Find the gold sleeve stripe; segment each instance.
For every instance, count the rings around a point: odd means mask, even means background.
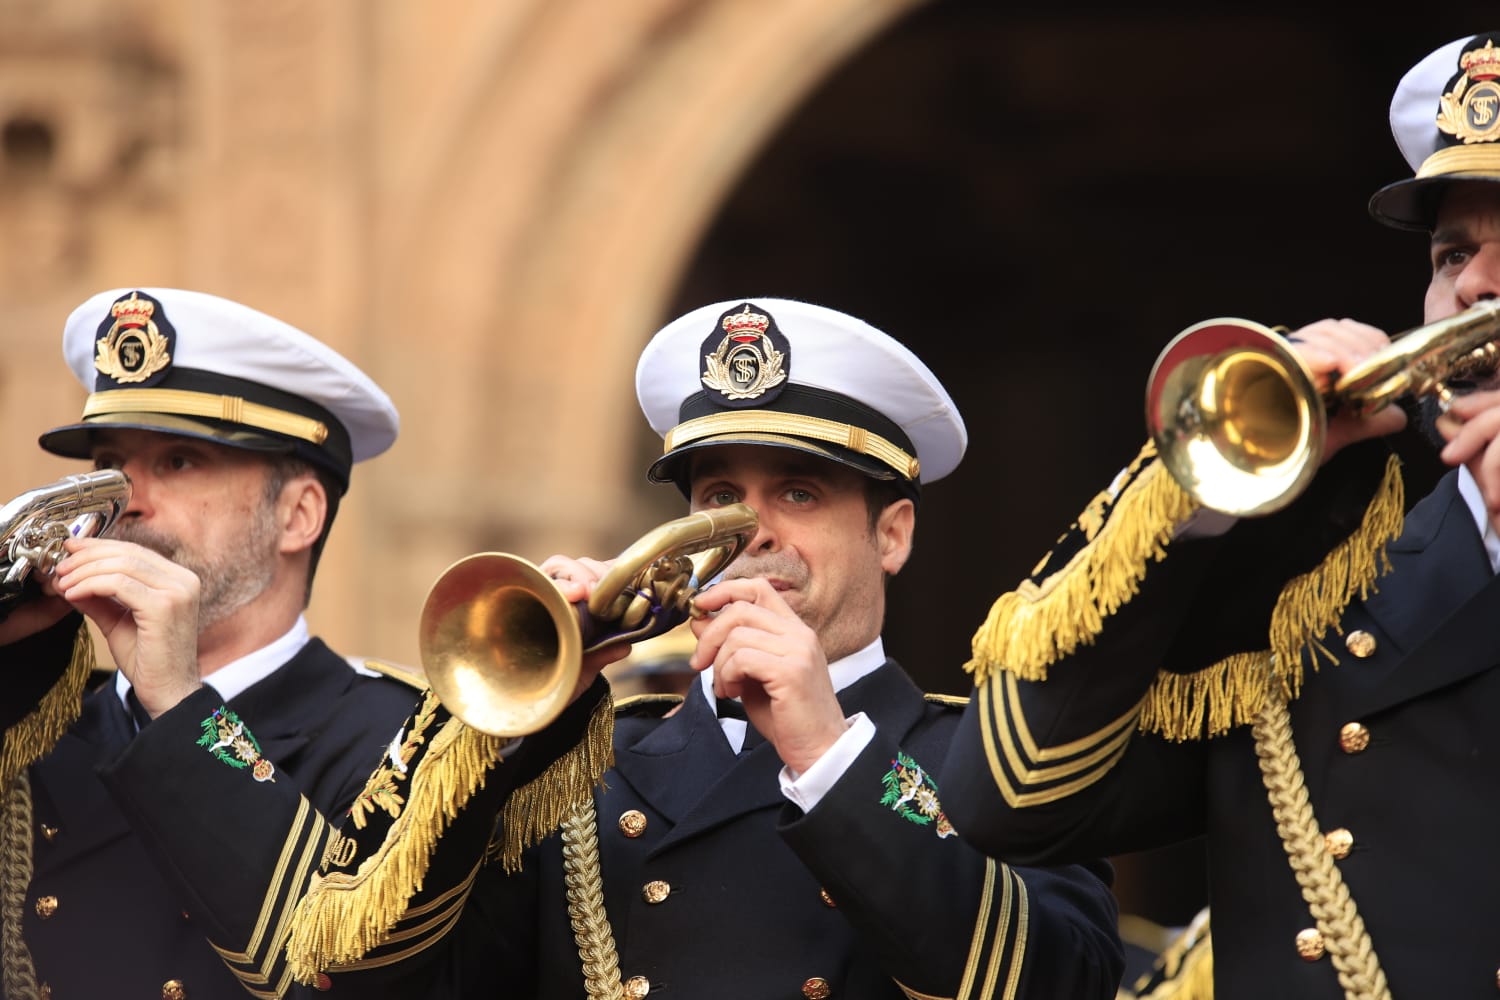
[[[1050,803],[1072,795],[1103,778],[1125,753],[1139,709],[1139,705],[1092,735],[1056,748],[1038,749],[1024,718],[1016,680],[1007,673],[989,678],[978,692],[980,723],[986,755],[994,783],[1009,807],[1021,808]],[[1049,766],[1035,766],[1033,760],[1055,760],[1066,750],[1080,755]],[[1017,741],[1027,756],[1024,760],[1016,748]],[[1005,691],[1001,704],[1001,684]]]
[[[177,389],[131,389],[127,390],[108,390],[91,394],[86,401],[83,413],[84,420],[97,416],[136,412],[161,413],[218,420],[241,424],[297,438],[321,445],[328,438],[328,428],[322,421],[232,396]]]
[[[909,1000],[951,1000],[951,998],[945,998],[921,993],[910,988],[895,980],[895,984]]]
[[[427,949],[447,935],[462,916],[463,906],[458,906],[453,908],[447,921],[409,947],[397,950],[379,949],[370,956],[348,964],[330,968],[329,972],[352,971],[379,968],[399,963]]]
[[[990,923],[994,902],[996,875],[1001,866],[992,858],[986,861],[985,877],[972,942],[959,988],[958,996],[965,999],[976,996],[974,989],[979,959]],[[1008,907],[1005,898],[1001,901],[1000,932],[1003,937]],[[1005,895],[1008,900],[1008,882]],[[989,993],[977,994],[986,997]]]
[[[959,993],[963,1000],[987,1000],[997,997],[1007,1000],[1014,1000],[1019,989],[1026,956],[1026,886],[1007,865],[1001,865],[991,859],[992,871],[986,876],[990,883],[997,878],[1001,884],[1001,902],[993,917],[985,916],[975,925],[974,944],[969,951],[969,962]],[[984,968],[983,978],[977,975],[982,963]],[[987,894],[993,901],[993,893],[987,885]],[[1004,978],[1004,988],[999,987]]]
[[[1029,898],[1024,881],[1012,869],[1007,869],[1007,874],[1015,887],[1015,915],[1016,931],[1009,960],[1009,973],[1003,995],[1007,1000],[1013,1000],[1017,995],[1023,967],[1029,928]],[[997,939],[997,948],[1000,943]]]
[[[302,886],[317,865],[330,829],[325,820],[302,798],[265,897],[249,942],[242,951],[234,951],[212,944],[215,950],[247,989],[276,985],[278,992],[289,988],[291,980],[281,948],[289,932],[289,922]],[[266,931],[274,922],[275,930],[268,937]]]

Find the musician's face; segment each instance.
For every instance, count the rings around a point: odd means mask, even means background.
[[[758,530],[750,545],[725,572],[725,578],[756,577],[768,580],[790,607],[817,635],[830,662],[864,647],[878,636],[884,619],[884,575],[900,570],[910,552],[914,514],[911,502],[903,499],[882,509],[873,528],[865,497],[866,477],[846,466],[793,450],[768,446],[733,445],[707,449],[694,458],[690,494],[693,510],[744,502],[758,512]]]
[[[1425,320],[1429,323],[1455,314],[1481,300],[1500,296],[1500,183],[1474,181],[1453,183],[1443,195],[1431,240],[1432,276],[1425,302]]]
[[[190,438],[141,430],[109,430],[95,433],[93,455],[96,468],[119,468],[131,478],[131,502],[112,530],[111,537],[142,545],[193,571],[200,579],[200,632],[222,621],[266,591],[276,571],[279,536],[274,502],[267,495],[268,463],[253,453]]]

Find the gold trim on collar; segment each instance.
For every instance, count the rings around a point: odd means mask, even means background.
[[[125,390],[108,390],[91,394],[85,404],[83,419],[105,414],[153,412],[227,421],[305,440],[321,446],[328,438],[328,427],[321,421],[249,401],[239,397],[175,389],[129,389]]]
[[[800,414],[778,413],[760,410],[726,412],[693,419],[678,425],[666,434],[663,454],[693,441],[728,433],[760,433],[793,435],[833,443],[880,461],[908,480],[915,480],[921,471],[918,460],[890,441],[865,429],[848,424]]]
[[[1414,176],[1418,179],[1451,174],[1483,174],[1490,175],[1500,173],[1500,144],[1487,143],[1483,144],[1450,146],[1439,149],[1425,160]]]

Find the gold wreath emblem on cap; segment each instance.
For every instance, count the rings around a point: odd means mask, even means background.
[[[719,392],[728,399],[752,399],[785,380],[783,368],[784,354],[776,349],[767,334],[771,320],[765,315],[750,312],[748,304],[743,311],[725,317],[722,324],[726,334],[713,354],[705,356],[706,371],[701,376],[704,386]]]
[[[1459,63],[1463,70],[1450,93],[1442,95],[1436,124],[1440,130],[1466,143],[1493,141],[1500,137],[1500,87],[1495,78],[1500,72],[1500,51],[1495,50],[1493,41],[1487,41],[1484,48],[1463,53]]]
[[[115,322],[97,344],[95,366],[98,371],[123,384],[142,382],[167,366],[170,360],[166,338],[160,333],[153,319],[156,304],[147,300],[140,300],[133,291],[130,298],[114,303],[110,310]]]

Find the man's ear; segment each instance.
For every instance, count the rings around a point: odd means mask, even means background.
[[[915,507],[910,499],[902,498],[886,506],[877,519],[875,531],[876,544],[880,553],[882,569],[890,576],[900,571],[909,557],[912,548],[915,520]]]
[[[292,477],[284,485],[276,506],[280,536],[280,553],[291,554],[312,549],[323,532],[328,510],[328,497],[322,484],[316,475],[309,472]]]

